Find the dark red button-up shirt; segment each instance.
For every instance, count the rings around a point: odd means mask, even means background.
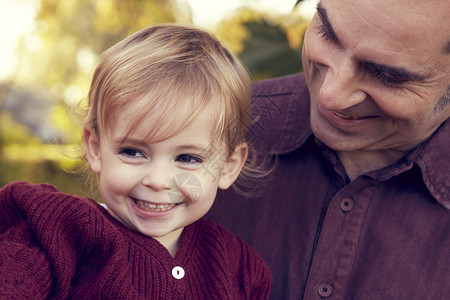
[[[245,199],[230,190],[220,193],[208,217],[222,224],[245,239],[265,258],[271,269],[274,281],[271,299],[450,299],[450,120],[443,124],[431,138],[394,165],[365,174],[350,182],[335,152],[324,145],[313,136],[309,123],[309,96],[302,73],[281,78],[254,83],[253,115],[259,117],[249,130],[248,137],[258,148],[273,154],[278,154],[278,164],[270,179],[262,188],[262,196]]]

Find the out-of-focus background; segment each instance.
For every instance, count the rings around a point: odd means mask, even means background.
[[[253,80],[257,80],[301,72],[301,57],[300,52],[303,36],[308,23],[314,12],[316,0],[304,0],[295,5],[297,0],[72,0],[0,0],[0,187],[14,180],[25,180],[37,183],[47,182],[55,185],[64,192],[97,198],[96,193],[88,188],[84,173],[79,171],[84,161],[75,158],[81,144],[81,125],[75,114],[78,103],[86,99],[92,74],[99,54],[128,35],[151,24],[173,22],[198,25],[210,31],[242,59],[251,74]]]

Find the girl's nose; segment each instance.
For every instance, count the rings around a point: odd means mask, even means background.
[[[172,178],[170,170],[170,166],[168,166],[159,162],[151,162],[150,165],[146,168],[142,183],[147,186],[156,191],[160,191],[162,190],[169,189],[169,183]]]

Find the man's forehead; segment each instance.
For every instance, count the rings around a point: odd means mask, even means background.
[[[410,50],[414,53],[424,52],[444,53],[448,53],[450,45],[450,1],[443,3],[437,0],[423,1],[412,1],[398,0],[391,2],[387,6],[385,0],[321,0],[318,5],[321,10],[326,12],[329,21],[338,38],[349,41],[358,42],[362,47],[364,42],[372,41],[380,49],[394,49],[397,45],[404,53]],[[385,42],[390,44],[383,46]]]
[[[391,26],[395,24],[406,31],[410,28],[420,29],[419,27],[427,31],[432,28],[439,29],[438,32],[444,33],[448,34],[450,27],[450,1],[434,0],[395,0],[388,3],[384,0],[320,0],[318,6],[326,8],[329,11],[334,10],[345,11],[349,11],[354,13],[360,15],[361,19],[373,24],[377,24],[381,27],[384,25]]]

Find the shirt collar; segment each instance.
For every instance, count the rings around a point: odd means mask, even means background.
[[[449,154],[450,121],[446,120],[432,136],[414,149],[402,159],[392,165],[377,171],[372,172],[379,181],[386,180],[392,177],[409,170],[416,166],[420,169],[421,178],[427,189],[436,201],[447,209],[450,209],[450,165]]]
[[[443,123],[434,135],[427,141],[423,145],[423,147],[414,162],[420,167],[423,181],[434,198],[442,205],[448,209],[450,209],[450,133],[450,120]]]

